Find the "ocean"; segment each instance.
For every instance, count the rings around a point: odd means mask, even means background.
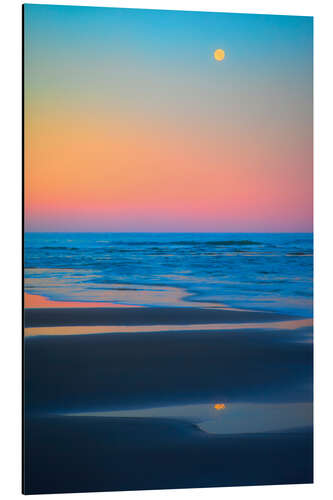
[[[185,307],[191,305],[203,307],[217,305],[233,308],[243,308],[255,310],[272,311],[305,317],[312,317],[313,301],[313,233],[93,233],[26,233],[25,238],[25,291],[31,294],[41,295],[55,301],[111,302],[115,304],[149,306],[174,306]]]

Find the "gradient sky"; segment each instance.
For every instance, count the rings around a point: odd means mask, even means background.
[[[25,5],[25,197],[26,231],[205,231],[238,232],[312,231],[312,17],[303,17],[141,10],[127,9]],[[213,55],[216,48],[224,48],[226,56],[223,62],[215,61]]]

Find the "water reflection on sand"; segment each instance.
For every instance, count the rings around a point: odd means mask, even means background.
[[[296,431],[313,426],[313,405],[309,402],[264,404],[252,403],[229,403],[224,403],[181,405],[113,411],[93,411],[70,413],[63,414],[69,417],[83,417],[110,418],[114,417],[121,418],[168,418],[185,420],[195,424],[203,431],[209,434],[252,434],[259,433]]]
[[[312,330],[313,320],[309,318],[285,321],[240,323],[192,324],[174,324],[150,325],[121,325],[99,326],[78,326],[36,327],[29,327],[25,328],[25,337],[44,335],[76,335],[118,333],[144,333],[175,332],[187,331],[196,332],[204,331],[247,330],[297,330],[303,328],[309,328],[309,339],[312,335]]]

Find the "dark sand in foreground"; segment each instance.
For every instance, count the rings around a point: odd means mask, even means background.
[[[176,332],[43,336],[25,338],[26,472],[24,489],[26,493],[92,491],[296,483],[312,483],[312,428],[280,433],[225,435],[209,435],[191,423],[171,418],[122,418],[64,416],[60,413],[113,410],[201,402],[307,402],[312,402],[312,343],[308,341],[312,328],[272,331],[265,328],[243,331],[237,327],[235,331]],[[279,314],[185,308],[133,308],[129,309],[78,310],[26,310],[26,326],[125,324],[193,324],[198,323],[283,321]]]
[[[206,434],[190,424],[172,419],[126,418],[89,418],[52,417],[43,419],[31,418],[27,426],[27,456],[26,493],[46,493],[92,491],[150,489],[270,484],[312,483],[312,432],[309,428],[298,432],[226,436],[214,436]]]

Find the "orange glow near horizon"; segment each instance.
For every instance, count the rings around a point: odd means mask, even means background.
[[[27,231],[186,232],[247,232],[312,231],[312,58],[312,29],[310,19],[302,19],[294,28],[292,19],[243,17],[205,14],[162,13],[164,21],[156,26],[155,13],[148,11],[132,18],[132,12],[123,10],[120,19],[115,9],[103,10],[90,17],[91,10],[82,8],[77,19],[69,8],[52,9],[26,5],[25,62],[25,227]],[[220,63],[229,53],[228,64]],[[223,39],[216,39],[216,33],[223,33]],[[267,28],[276,22],[275,30]]]
[[[262,219],[268,219],[273,227],[292,212],[299,223],[309,217],[308,200],[312,195],[312,189],[302,177],[291,177],[287,184],[286,158],[282,153],[271,159],[269,142],[264,145],[254,143],[251,137],[243,137],[243,147],[235,149],[231,131],[226,129],[222,139],[204,134],[175,131],[167,133],[158,122],[155,127],[144,123],[137,127],[104,119],[79,122],[71,116],[63,115],[51,122],[45,117],[35,117],[31,124],[26,140],[26,154],[25,211],[28,230],[35,230],[33,222],[48,219],[48,230],[61,230],[61,225],[70,224],[65,230],[82,229],[79,224],[87,225],[88,230],[108,228],[108,223],[114,230],[126,230],[130,224],[156,225],[156,231],[160,220],[162,229],[171,221],[178,221],[193,230],[197,224],[201,229],[214,230],[219,223],[222,227],[230,220],[245,230],[250,220],[262,225]],[[295,162],[302,164],[303,159],[295,157]]]

